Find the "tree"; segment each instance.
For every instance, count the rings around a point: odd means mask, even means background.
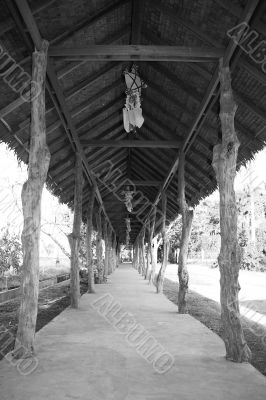
[[[22,248],[20,240],[18,236],[14,234],[10,234],[7,228],[3,233],[0,239],[0,273],[2,274],[7,271],[12,267],[16,269],[17,272],[19,272],[22,264]]]

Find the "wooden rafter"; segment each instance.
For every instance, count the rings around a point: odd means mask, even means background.
[[[165,140],[160,140],[162,141],[154,140],[115,140],[117,141],[111,140],[82,140],[81,142],[82,144],[87,146],[88,147],[105,147],[124,148],[122,147],[131,148],[179,148],[180,146],[180,141],[172,140],[173,141]]]
[[[224,55],[224,48],[205,47],[166,46],[142,45],[90,45],[80,48],[71,48],[51,46],[49,50],[49,56],[63,58],[66,60],[78,60],[80,59],[90,61],[112,60],[115,61],[130,61],[134,60],[141,61],[150,61],[195,62],[204,62],[218,59]]]

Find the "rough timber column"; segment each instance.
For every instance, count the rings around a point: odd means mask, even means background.
[[[188,247],[189,243],[192,225],[193,217],[193,210],[190,210],[187,204],[185,196],[185,178],[184,174],[185,166],[185,155],[182,151],[179,158],[178,177],[178,185],[179,205],[182,217],[182,229],[180,246],[180,250],[178,260],[178,274],[179,280],[178,303],[178,312],[182,314],[187,312],[186,304],[186,296],[188,288],[189,277],[187,268],[186,264],[187,264]]]
[[[74,208],[74,213],[73,228],[72,232],[68,237],[69,242],[71,251],[71,262],[70,285],[70,304],[72,308],[78,308],[78,304],[80,295],[79,272],[79,254],[81,239],[80,233],[82,218],[82,202],[83,180],[82,161],[81,157],[78,152],[76,155],[75,178],[75,185]]]
[[[140,246],[141,264],[141,273],[144,278],[145,276],[145,226],[141,234]]]
[[[113,260],[112,243],[112,229],[110,225],[109,224],[107,232],[108,250],[108,274],[111,274],[113,271]]]
[[[150,242],[149,238],[150,239],[151,224],[151,220],[149,217],[149,220],[147,222],[147,231],[148,241],[146,247],[146,262],[145,279],[149,279],[149,278],[151,274],[151,259],[150,254],[151,256]]]
[[[141,273],[140,264],[140,252],[139,237],[137,237],[135,242],[136,256],[135,266],[138,272]]]
[[[87,258],[88,280],[88,293],[95,293],[94,278],[93,262],[92,247],[92,232],[93,228],[92,225],[92,221],[94,205],[96,188],[94,184],[90,189],[90,193],[88,202],[87,217],[86,238],[86,254]]]
[[[24,183],[22,191],[22,202],[24,221],[22,236],[23,260],[23,273],[21,287],[22,294],[19,315],[19,320],[14,355],[17,358],[23,358],[31,355],[34,351],[34,340],[37,314],[38,304],[39,280],[39,248],[40,234],[41,212],[41,197],[49,166],[50,160],[50,154],[46,142],[45,105],[45,85],[47,58],[48,42],[43,40],[41,50],[33,53],[32,59],[33,63],[32,68],[32,80],[37,83],[36,87],[39,89],[39,93],[34,93],[33,86],[31,94],[32,98],[31,107],[31,134],[30,149],[28,169],[28,180]]]
[[[156,287],[157,293],[161,293],[163,285],[163,283],[165,272],[167,266],[169,249],[169,244],[168,239],[166,233],[166,216],[167,202],[167,198],[165,192],[163,192],[162,197],[162,212],[163,216],[162,225],[162,231],[163,251],[163,257],[162,264],[157,277],[156,282]]]
[[[116,250],[117,244],[116,237],[114,233],[113,237],[112,246],[112,250],[113,266],[113,270],[114,272],[117,266]]]
[[[103,283],[104,270],[103,257],[102,238],[102,222],[101,213],[101,209],[100,207],[98,213],[96,213],[97,235],[96,240],[96,247],[97,263],[97,267],[99,279],[99,283]]]
[[[104,232],[105,250],[104,267],[104,275],[105,279],[107,279],[108,273],[108,254],[109,250],[108,235],[108,224],[106,219],[104,219]]]
[[[220,213],[221,247],[218,259],[220,274],[220,285],[221,317],[224,328],[224,339],[226,350],[226,358],[236,362],[241,362],[250,360],[251,356],[251,352],[245,340],[239,314],[239,310],[238,293],[240,289],[238,280],[240,265],[240,249],[237,238],[237,210],[235,198],[234,183],[239,142],[234,127],[234,119],[237,107],[234,101],[231,85],[231,80],[229,67],[224,67],[221,60],[220,65],[220,116],[222,132],[222,143],[215,146],[213,152],[213,167],[215,171],[220,193]]]
[[[158,208],[154,207],[152,212],[150,224],[149,241],[149,245],[148,243],[149,248],[151,264],[151,270],[148,277],[149,281],[149,284],[153,281],[155,274],[157,262],[157,258],[155,262],[155,255],[154,250],[152,244],[154,233],[155,228],[156,216],[157,209]]]
[[[132,267],[135,268],[136,268],[136,245],[134,242],[133,247],[133,254]]]

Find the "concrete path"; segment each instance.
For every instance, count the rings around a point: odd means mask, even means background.
[[[67,309],[37,333],[36,345],[38,365],[32,373],[22,376],[33,366],[12,365],[6,360],[0,364],[0,400],[59,400],[66,399],[99,400],[219,400],[266,400],[266,379],[249,364],[235,364],[224,360],[224,346],[220,338],[196,320],[188,315],[178,315],[176,307],[162,295],[155,294],[154,288],[148,285],[129,264],[122,264],[110,278],[107,285],[97,285],[97,295],[82,295],[79,311]],[[147,337],[146,345],[140,346],[144,342]]]

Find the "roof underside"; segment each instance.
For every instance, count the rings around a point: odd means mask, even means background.
[[[53,192],[63,202],[73,206],[74,185],[75,145],[71,139],[71,128],[68,123],[70,119],[86,156],[90,170],[95,170],[109,160],[118,169],[116,185],[129,179],[143,195],[143,202],[148,200],[153,204],[178,155],[178,148],[118,147],[89,147],[89,141],[112,140],[178,141],[182,146],[190,136],[186,149],[186,199],[192,207],[216,188],[216,181],[212,165],[212,149],[219,139],[219,86],[210,89],[217,70],[218,61],[193,62],[137,61],[140,77],[149,85],[142,93],[143,99],[142,106],[145,122],[137,134],[124,132],[122,114],[125,97],[124,68],[132,66],[132,61],[116,61],[112,60],[90,61],[80,58],[72,61],[63,57],[50,57],[49,61],[58,85],[57,91],[49,76],[46,103],[47,140],[51,155],[48,183]],[[50,42],[50,46],[78,48],[93,45],[127,45],[132,44],[223,48],[225,52],[230,43],[227,31],[242,21],[241,17],[250,3],[246,0],[171,0],[120,1],[100,0],[95,1],[75,0],[31,0],[29,5],[41,36]],[[252,61],[248,55],[236,48],[231,59],[232,83],[238,107],[235,124],[240,142],[238,168],[264,147],[266,136],[266,81],[261,66]],[[20,159],[28,163],[30,104],[21,101],[5,82],[1,80],[0,113],[0,139],[14,148]],[[26,71],[31,72],[31,55],[35,42],[14,0],[0,0],[0,40],[2,45]],[[115,194],[98,178],[99,196],[115,232],[121,241],[125,241],[127,209],[119,198],[125,184]],[[266,3],[261,0],[253,13],[250,24],[262,40],[266,34]],[[167,219],[172,220],[178,215],[177,192],[177,175],[175,172],[167,187]],[[133,213],[131,217],[131,243],[135,239],[142,226],[140,219]],[[90,187],[88,178],[84,186],[84,216]],[[64,95],[64,107],[58,94]]]

